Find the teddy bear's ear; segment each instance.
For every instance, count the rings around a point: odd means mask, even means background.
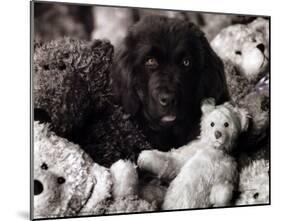
[[[203,114],[209,113],[211,111],[215,109],[215,99],[213,98],[209,98],[205,99],[202,101],[201,108]]]
[[[228,101],[223,104],[223,105],[228,108],[231,109],[235,108],[235,103],[232,101]]]
[[[237,108],[237,112],[238,112],[240,116],[239,115],[240,119],[241,131],[244,132],[248,130],[250,116],[247,110],[242,108]]]

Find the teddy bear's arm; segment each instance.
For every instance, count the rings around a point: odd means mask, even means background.
[[[177,165],[176,161],[173,157],[170,152],[163,152],[156,150],[144,150],[146,151],[142,151],[138,158],[137,162],[140,169],[148,171],[156,175],[160,178],[169,179],[173,179],[176,175],[177,174],[180,167]]]

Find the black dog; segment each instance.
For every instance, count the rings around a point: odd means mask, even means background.
[[[217,103],[219,104],[229,99],[229,96],[226,83],[223,64],[219,58],[211,48],[203,33],[194,24],[186,22],[182,20],[165,18],[167,17],[152,16],[145,18],[136,24],[129,30],[124,42],[117,52],[112,71],[112,81],[115,95],[123,106],[126,112],[135,117],[143,127],[152,144],[159,149],[165,150],[185,144],[197,135],[201,115],[200,106],[202,99],[209,97],[215,98]]]

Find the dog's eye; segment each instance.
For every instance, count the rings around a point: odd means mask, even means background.
[[[228,127],[229,125],[228,121],[227,123],[226,121],[224,124],[225,127]]]
[[[152,57],[153,58],[148,58],[145,63],[146,66],[155,68],[156,67],[158,66],[158,62],[157,59]]]
[[[210,126],[213,127],[214,127],[215,123],[213,122],[211,122]]]
[[[190,60],[188,58],[184,58],[182,62],[185,67],[188,67],[190,64]]]

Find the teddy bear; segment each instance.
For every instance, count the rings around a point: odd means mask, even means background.
[[[249,158],[250,162],[241,169],[240,176],[240,180],[238,188],[238,196],[235,201],[235,205],[250,205],[265,204],[269,204],[269,192],[270,194],[269,187],[269,161],[263,158],[253,160],[253,158]]]
[[[269,138],[269,116],[270,112],[269,73],[269,21],[265,18],[260,17],[247,24],[238,24],[230,26],[222,30],[214,39],[211,43],[211,45],[215,52],[221,57],[224,62],[225,72],[229,93],[233,102],[241,108],[246,108],[252,117],[249,124],[249,130],[240,138],[241,147],[248,149],[256,149],[260,144],[264,140]]]
[[[103,166],[109,167],[116,161],[120,159],[130,159],[136,161],[137,154],[142,150],[151,148],[138,123],[133,120],[130,116],[126,114],[122,107],[115,104],[113,99],[109,74],[111,66],[113,47],[109,42],[97,40],[93,42],[83,41],[71,38],[63,38],[40,45],[36,44],[34,54],[34,83],[34,119],[43,122],[49,122],[52,129],[56,134],[80,145],[92,158],[96,162]]]
[[[33,79],[34,118],[40,120],[48,118],[51,122],[52,128],[58,135],[69,139],[75,141],[75,137],[84,126],[90,114],[103,111],[106,106],[110,96],[110,91],[108,90],[109,78],[109,73],[113,51],[113,47],[109,42],[97,40],[93,42],[84,41],[71,38],[64,38],[42,44],[40,43],[35,43],[33,62],[33,71],[34,69]]]
[[[255,79],[260,78],[256,75],[262,75],[268,72],[269,66],[269,20],[260,17],[248,24],[237,24],[229,26],[221,30],[217,36],[212,40],[211,45],[214,50],[223,60],[227,60],[231,61],[238,70],[249,79]]]
[[[249,116],[247,110],[235,107],[228,102],[221,105],[215,106],[215,100],[210,98],[203,101],[201,108],[202,112],[201,125],[201,132],[199,138],[177,149],[173,149],[168,152],[163,152],[156,150],[145,150],[139,155],[138,162],[140,169],[151,172],[159,176],[159,178],[172,180],[166,193],[162,207],[163,210],[194,208],[200,208],[216,206],[226,206],[230,204],[233,197],[233,193],[236,188],[238,181],[238,171],[236,159],[232,155],[236,145],[239,135],[247,130]]]
[[[115,163],[108,169],[94,162],[78,145],[58,136],[50,129],[50,123],[41,123],[35,120],[34,125],[34,147],[33,188],[33,218],[46,218],[67,217],[81,215],[94,215],[114,213],[135,212],[151,211],[155,210],[155,205],[144,200],[138,196],[138,177],[135,165],[129,161],[120,160]]]

